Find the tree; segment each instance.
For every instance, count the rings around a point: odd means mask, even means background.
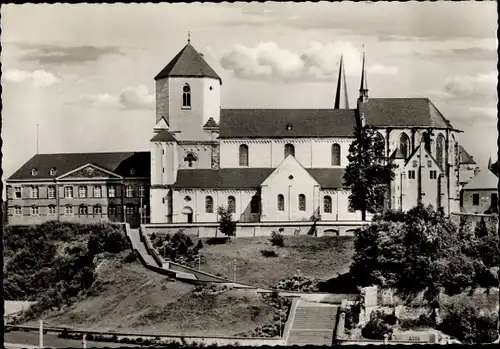
[[[272,230],[271,237],[269,240],[271,242],[272,246],[275,246],[279,248],[282,247],[284,247],[284,239],[283,235],[278,232]]]
[[[383,210],[385,194],[394,176],[393,170],[395,166],[385,155],[385,149],[382,137],[376,137],[376,133],[372,130],[365,127],[363,128],[356,128],[354,134],[356,139],[350,144],[348,157],[349,163],[345,171],[344,178],[344,182],[351,190],[349,197],[349,207],[353,210],[359,210],[362,214],[362,221],[366,220],[366,212],[373,213],[378,213]]]
[[[236,224],[237,223],[232,220],[232,213],[227,209],[221,206],[219,206],[217,211],[219,218],[219,230],[225,235],[229,237],[234,235],[234,234],[236,230]]]

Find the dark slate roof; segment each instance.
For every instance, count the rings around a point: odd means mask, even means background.
[[[168,130],[165,130],[160,132],[156,135],[149,141],[153,142],[177,142],[177,140],[173,134]]]
[[[90,163],[124,177],[150,177],[150,152],[107,152],[105,153],[71,153],[49,154],[38,154],[34,156],[29,160],[17,171],[7,180],[38,179],[52,179]],[[31,171],[35,167],[38,171],[38,176],[32,176]],[[50,172],[51,167],[56,169],[56,174],[51,177]],[[131,176],[130,171],[131,167],[135,169],[135,174]]]
[[[271,168],[233,168],[229,169],[222,169],[216,170],[208,169],[186,170],[179,170],[177,176],[177,180],[173,187],[178,188],[232,189],[255,189],[259,188],[261,184],[275,169]],[[306,169],[318,182],[322,188],[342,188],[344,169],[338,169]]]
[[[365,113],[365,118],[367,125],[374,126],[413,127],[426,127],[449,128],[453,128],[450,122],[445,118],[428,98],[370,98],[364,107]]]
[[[204,59],[202,54],[196,51],[192,45],[189,42],[163,69],[155,78],[155,80],[167,77],[206,77],[218,79],[222,85],[222,79],[218,75],[209,65]]]
[[[459,146],[459,154],[460,164],[476,164],[475,160],[473,158],[463,147],[464,146]]]
[[[206,128],[218,128],[218,125],[216,121],[211,117],[210,117],[207,121],[203,127]]]
[[[399,147],[391,154],[390,158],[395,159],[406,159],[405,155],[404,155]]]
[[[332,109],[221,109],[220,120],[220,131],[219,138],[256,138],[305,137],[352,137],[354,131],[356,116],[356,111],[343,109],[338,110]],[[287,131],[287,125],[291,125],[291,129]]]

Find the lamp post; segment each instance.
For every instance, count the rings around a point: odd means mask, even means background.
[[[237,262],[235,258],[234,263],[233,278],[233,282],[237,281],[236,280],[236,262]]]

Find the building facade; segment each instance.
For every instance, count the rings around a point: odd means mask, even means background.
[[[498,213],[498,178],[490,168],[484,168],[483,170],[479,171],[467,185],[466,184],[462,190],[461,197],[461,210],[463,213],[484,214]]]
[[[319,219],[329,221],[360,220],[361,212],[351,212],[348,207],[349,190],[343,184],[343,174],[348,162],[347,157],[355,126],[360,123],[377,131],[376,135],[384,140],[386,154],[398,165],[395,178],[390,187],[388,207],[407,210],[420,202],[442,208],[446,213],[459,212],[459,131],[453,127],[428,98],[369,98],[364,61],[357,108],[349,109],[342,58],[340,65],[335,100],[331,109],[224,109],[220,107],[221,79],[189,42],[156,77],[156,125],[151,143],[151,223],[217,222],[217,206],[223,206],[232,210],[234,219],[243,222],[305,221]]]
[[[217,208],[222,205],[232,211],[234,219],[241,222],[361,221],[361,213],[350,211],[348,203],[349,189],[343,184],[343,175],[348,162],[347,158],[355,127],[359,125],[374,129],[384,143],[387,157],[396,164],[395,177],[388,190],[387,206],[394,209],[408,210],[419,202],[443,209],[445,213],[460,212],[459,133],[428,98],[369,98],[364,59],[357,106],[349,109],[343,64],[341,60],[332,109],[221,109],[222,80],[189,42],[155,78],[156,94],[156,120],[149,152],[136,153],[58,154],[36,155],[8,180],[8,214],[10,224],[28,224],[53,219],[89,222],[104,220],[125,221],[137,226],[140,222],[161,223],[212,223],[218,221]]]
[[[135,227],[146,220],[149,213],[149,169],[150,159],[148,151],[141,153],[100,153],[78,154],[37,154],[10,177],[7,182],[8,223],[14,225],[37,224],[52,220],[92,223],[103,221],[126,222]]]

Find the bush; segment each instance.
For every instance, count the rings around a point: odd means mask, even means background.
[[[268,258],[274,257],[278,257],[277,253],[275,252],[277,251],[271,250],[262,250],[260,251],[262,256]]]
[[[153,241],[157,238],[156,234],[153,232],[150,237],[150,240]]]
[[[426,314],[421,314],[418,318],[414,319],[401,319],[400,321],[400,325],[401,329],[406,330],[414,330],[418,329],[431,328],[435,326],[434,322],[431,316],[430,316]]]
[[[272,244],[273,246],[280,247],[284,247],[284,239],[283,235],[278,232],[274,231],[271,233],[271,237],[269,240]]]
[[[389,337],[391,336],[393,331],[392,326],[387,323],[386,320],[387,315],[380,311],[375,311],[371,314],[370,319],[366,325],[362,329],[362,335],[364,338],[371,339],[380,340],[384,338],[385,333]]]
[[[229,238],[225,237],[214,237],[212,238],[208,238],[207,240],[207,244],[210,245],[219,245],[226,244],[230,241]]]
[[[203,244],[201,239],[199,240],[198,241],[196,245],[197,250],[198,249],[202,249],[203,248]]]
[[[123,261],[126,263],[132,263],[136,261],[138,257],[137,256],[137,252],[135,250],[131,250],[124,258]]]

